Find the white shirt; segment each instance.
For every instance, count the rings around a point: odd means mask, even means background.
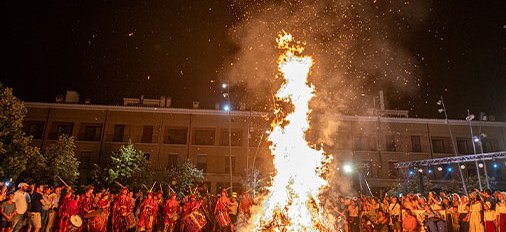
[[[17,213],[20,214],[24,214],[27,210],[28,209],[28,205],[30,202],[30,198],[29,194],[23,191],[22,191],[19,190],[14,193],[14,197],[13,200],[15,204]]]

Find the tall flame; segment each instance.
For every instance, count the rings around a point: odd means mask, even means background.
[[[313,149],[305,139],[305,133],[309,128],[308,114],[310,113],[309,102],[314,95],[314,86],[307,81],[314,60],[310,57],[301,55],[304,49],[298,42],[294,42],[292,35],[284,33],[277,38],[278,48],[284,50],[278,60],[278,68],[284,79],[284,83],[276,93],[276,100],[291,104],[293,112],[284,112],[287,116],[283,119],[278,119],[273,121],[273,129],[268,138],[272,143],[270,148],[274,157],[274,164],[276,173],[272,181],[272,185],[269,189],[269,194],[263,204],[257,219],[257,230],[284,231],[325,231],[325,218],[322,211],[319,207],[319,194],[322,188],[327,185],[327,181],[322,178],[320,171],[322,163],[325,159],[322,151]],[[278,105],[275,110],[279,113],[283,111]]]

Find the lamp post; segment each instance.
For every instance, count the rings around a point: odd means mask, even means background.
[[[472,121],[475,117],[475,115],[470,113],[469,109],[467,110],[468,114],[468,115],[465,120],[469,122],[469,127],[471,136],[471,140],[474,154],[476,155],[477,154],[475,142],[474,140],[475,138],[474,133],[473,135]],[[478,180],[480,191],[483,191],[482,183],[481,181],[481,177],[479,169],[478,161],[476,160],[475,159],[475,163]]]
[[[438,105],[442,106],[442,108],[438,109],[439,114],[440,113],[444,113],[445,117],[445,123],[447,124],[450,135],[450,137],[454,153],[455,156],[459,156],[458,155],[455,143],[453,137],[453,135],[449,122],[445,105],[443,99],[443,97],[441,97],[437,104]],[[463,188],[465,194],[468,195],[467,187],[463,176],[462,171],[460,168],[458,168]],[[460,166],[460,163],[458,163],[458,166]]]
[[[270,134],[270,132],[269,130],[265,130],[267,131],[261,133],[260,139],[259,141],[253,157],[252,164],[252,169],[251,174],[253,178],[253,196],[255,196],[256,192],[256,181],[257,183],[256,176],[257,178],[255,163],[256,165],[256,160],[258,152],[260,148],[261,144],[263,140],[264,135],[266,135]]]
[[[485,139],[487,135],[483,133],[482,133],[478,136],[474,136],[473,139],[473,143],[478,143],[480,147],[480,152],[483,156],[484,151],[483,148],[483,144],[482,140],[484,137]],[[483,160],[483,164],[485,179],[486,185],[488,190],[489,188],[490,190],[490,186],[489,181],[487,168],[486,164],[486,160]]]
[[[231,192],[233,192],[233,177],[232,158],[232,154],[231,133],[231,112],[230,112],[232,109],[230,97],[230,88],[229,81],[228,79],[227,83],[222,83],[222,87],[224,90],[223,95],[226,100],[227,98],[227,103],[223,108],[228,114],[228,137],[229,155],[228,153],[229,161],[229,177],[230,185],[229,187]]]

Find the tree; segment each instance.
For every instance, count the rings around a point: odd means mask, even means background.
[[[191,188],[195,188],[195,186],[203,182],[204,178],[203,171],[198,169],[194,166],[190,160],[185,160],[182,164],[174,168],[169,171],[173,176],[168,176],[170,180],[175,180],[176,182],[175,189],[173,189],[177,192],[178,196],[182,197],[186,193],[188,193]]]
[[[134,188],[138,188],[142,187],[142,184],[147,184],[151,177],[149,161],[147,160],[142,152],[137,150],[132,143],[130,143],[121,147],[119,152],[113,153],[111,157],[111,163],[110,167],[105,169],[101,174],[105,174],[105,178],[102,182],[109,185],[116,181],[124,185]]]
[[[31,140],[31,136],[26,136],[23,131],[23,120],[27,112],[27,110],[22,102],[13,95],[13,90],[10,88],[4,88],[2,84],[0,84],[0,176],[16,179],[26,168],[27,162],[33,158],[40,158],[40,152],[38,148],[30,146]]]
[[[58,177],[62,178],[67,184],[75,184],[79,175],[79,162],[75,154],[76,147],[75,142],[73,137],[66,135],[62,135],[58,138],[57,142],[48,146],[43,154],[39,156],[33,156],[27,164],[26,169],[21,175],[24,179],[30,179],[38,183],[43,183],[55,185],[61,183]]]
[[[46,161],[48,179],[53,185],[59,182],[57,175],[68,183],[66,184],[73,184],[77,181],[79,174],[79,162],[77,158],[75,153],[76,147],[75,142],[73,137],[64,134],[59,137],[57,142],[54,144],[52,144],[46,149],[44,157],[45,157]]]

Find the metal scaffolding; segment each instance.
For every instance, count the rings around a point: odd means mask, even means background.
[[[415,167],[420,167],[433,166],[447,164],[451,164],[471,162],[478,161],[489,160],[502,159],[506,159],[506,151],[499,152],[485,153],[469,155],[455,156],[440,158],[421,160],[412,161],[408,162],[400,162],[395,164],[395,168],[401,169]]]

